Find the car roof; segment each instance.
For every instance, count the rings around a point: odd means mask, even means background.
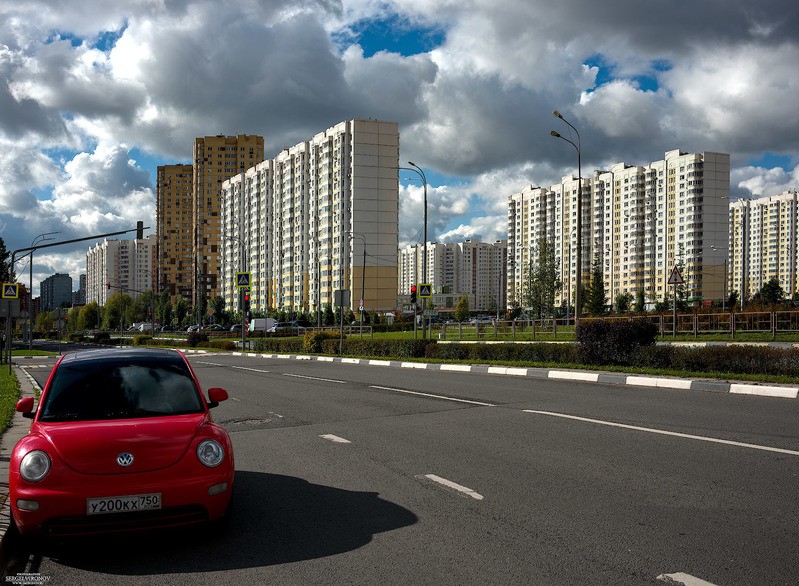
[[[82,350],[65,354],[61,362],[62,365],[84,362],[94,362],[108,360],[129,360],[133,361],[143,359],[151,359],[169,361],[182,361],[181,355],[176,351],[167,349],[149,348],[136,348],[127,347],[123,348],[107,348]]]

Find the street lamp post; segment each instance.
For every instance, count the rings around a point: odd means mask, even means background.
[[[33,330],[33,303],[32,290],[33,268],[33,258],[34,250],[31,250],[29,261],[29,289],[28,293],[30,301],[28,309],[28,334],[29,350],[32,350]],[[54,238],[50,238],[51,235],[57,234],[61,231],[55,231],[38,235],[31,243],[32,248],[39,243],[50,240],[54,240]]]
[[[576,253],[575,258],[577,271],[576,280],[575,303],[575,325],[579,324],[579,318],[581,311],[581,288],[582,266],[581,260],[582,252],[582,231],[581,227],[582,205],[582,190],[580,134],[574,126],[569,122],[556,110],[552,113],[554,117],[559,118],[564,121],[567,125],[573,129],[577,136],[577,143],[561,135],[555,131],[550,131],[551,136],[562,139],[570,144],[576,149],[578,158],[578,179],[577,202],[577,211],[576,230],[577,234],[576,243]]]
[[[415,171],[421,178],[423,183],[424,199],[424,219],[423,242],[423,280],[427,283],[427,229],[428,217],[427,194],[427,182],[425,174],[421,167],[410,161],[407,163],[412,167],[407,170]],[[427,337],[426,330],[426,322],[427,324],[425,309],[423,306],[422,319],[422,337],[423,339]]]
[[[364,310],[365,280],[366,254],[366,239],[364,235],[357,233],[350,233],[350,239],[357,237],[361,238],[363,246],[362,275],[362,288],[359,307],[360,319],[360,337],[363,338],[363,318]]]

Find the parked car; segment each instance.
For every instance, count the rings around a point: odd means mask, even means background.
[[[268,331],[273,333],[277,332],[281,332],[290,331],[296,328],[296,326],[293,326],[291,322],[276,322]]]
[[[10,458],[9,484],[11,513],[22,535],[69,536],[179,526],[224,520],[228,514],[234,478],[234,459],[231,441],[225,429],[213,422],[209,410],[229,397],[223,388],[210,388],[206,399],[184,354],[166,349],[109,348],[66,354],[58,360],[34,410],[34,397],[19,399],[15,409],[33,420],[30,432],[15,445]]]
[[[219,324],[211,324],[209,325],[204,327],[203,329],[209,331],[227,331],[227,328]]]
[[[241,333],[242,329],[242,325],[240,324],[233,324],[230,328],[229,332],[237,333]]]

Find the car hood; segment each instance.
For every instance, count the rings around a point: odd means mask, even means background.
[[[144,472],[166,468],[176,463],[189,448],[199,428],[208,419],[205,413],[165,417],[101,421],[90,421],[40,424],[38,431],[48,439],[65,465],[79,473],[90,474],[120,474]],[[117,460],[120,454],[129,454],[133,457],[131,465],[121,466]]]

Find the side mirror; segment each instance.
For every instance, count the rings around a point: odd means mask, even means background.
[[[33,419],[34,415],[33,409],[34,405],[34,397],[25,397],[21,399],[16,403],[15,411],[22,413],[24,417]]]
[[[208,407],[213,408],[219,405],[219,403],[228,399],[229,397],[228,393],[224,388],[213,387],[208,390],[208,398],[209,396]]]

